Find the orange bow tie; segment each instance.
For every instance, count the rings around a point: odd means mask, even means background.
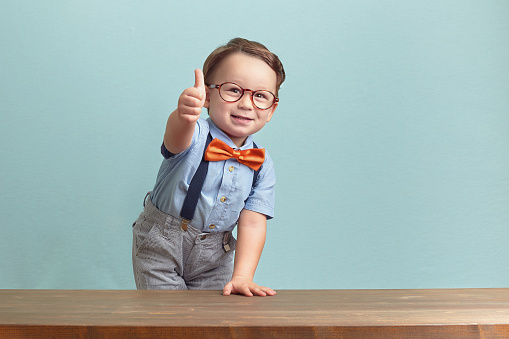
[[[222,141],[216,138],[217,139],[212,140],[206,150],[205,155],[205,160],[210,161],[219,161],[226,160],[231,158],[235,158],[238,162],[243,164],[251,168],[256,171],[261,167],[264,161],[265,157],[265,149],[258,149],[258,148],[243,150],[235,150],[230,147]]]

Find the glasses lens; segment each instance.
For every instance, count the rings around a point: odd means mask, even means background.
[[[253,101],[256,106],[260,109],[267,109],[273,105],[275,98],[275,97],[271,92],[263,90],[258,90],[260,91],[255,91],[253,94]]]
[[[221,85],[220,91],[220,95],[222,99],[228,102],[234,102],[240,99],[241,96],[243,91],[241,87],[233,83],[225,83]]]

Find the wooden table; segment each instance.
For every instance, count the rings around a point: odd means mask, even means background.
[[[83,290],[0,290],[0,338],[18,337],[39,338],[43,337],[62,338],[133,338],[137,337],[162,338],[385,338],[509,338],[509,289],[429,289],[425,290],[281,290],[273,297],[222,296],[219,291],[153,291]]]

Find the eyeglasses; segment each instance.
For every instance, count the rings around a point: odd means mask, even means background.
[[[208,88],[213,89],[218,89],[220,97],[227,102],[235,102],[241,99],[245,92],[247,91],[251,92],[251,99],[253,103],[258,109],[267,110],[280,100],[271,92],[266,90],[257,90],[245,89],[235,83],[231,82],[226,82],[220,85],[208,85]]]

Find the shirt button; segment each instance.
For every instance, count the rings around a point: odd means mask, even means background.
[[[230,172],[233,172],[234,170],[234,166],[230,166],[229,169]]]
[[[221,197],[220,201],[223,202],[224,202],[228,199],[225,197]]]
[[[212,225],[209,226],[209,229],[214,229],[216,226],[212,224]]]

